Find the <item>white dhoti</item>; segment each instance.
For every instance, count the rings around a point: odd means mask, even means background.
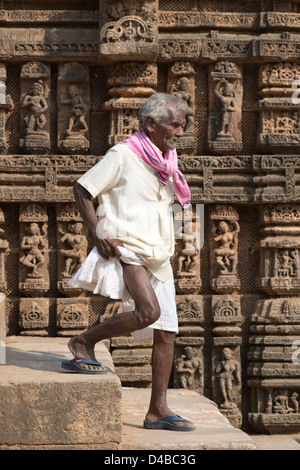
[[[134,301],[127,290],[124,282],[122,265],[120,260],[127,264],[140,265],[144,265],[139,257],[133,252],[125,247],[119,246],[121,256],[107,259],[100,256],[95,246],[74,276],[69,280],[68,284],[73,287],[84,289],[100,295],[109,297],[113,299],[121,299],[123,311],[133,311],[135,307]],[[147,328],[133,332],[132,335],[138,340],[143,340],[153,338],[153,329],[158,329],[178,333],[178,323],[175,296],[174,280],[172,275],[165,283],[161,281],[148,271],[150,281],[155,293],[160,306],[161,313],[159,319]]]

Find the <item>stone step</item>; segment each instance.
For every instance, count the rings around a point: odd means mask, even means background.
[[[239,429],[234,428],[218,409],[215,403],[193,391],[181,389],[169,389],[168,394],[169,407],[178,414],[193,421],[198,428],[192,432],[181,432],[149,430],[143,428],[143,420],[148,407],[151,389],[122,388],[120,380],[115,373],[111,356],[103,343],[98,343],[96,350],[96,358],[110,370],[106,375],[91,375],[70,373],[60,368],[61,360],[73,358],[67,348],[67,338],[45,338],[17,336],[6,338],[6,364],[0,366],[0,450],[13,449],[36,450],[40,449],[113,450],[117,451],[142,450],[252,450],[256,448],[254,441],[246,434]]]
[[[207,398],[191,390],[179,389],[168,389],[168,405],[175,413],[193,422],[196,426],[196,430],[189,432],[180,432],[143,429],[143,423],[144,417],[148,407],[151,389],[123,388],[122,396],[123,441],[120,448],[124,450],[146,450],[151,451],[156,449],[176,451],[183,450],[255,450],[257,445],[248,435],[239,429],[233,427],[225,416],[221,414],[216,404]]]
[[[31,449],[40,448],[80,448],[115,449],[119,447],[122,437],[121,394],[122,390],[120,379],[116,376],[110,354],[103,343],[98,343],[96,350],[96,358],[110,370],[107,374],[92,375],[71,373],[61,368],[61,360],[73,358],[67,347],[67,338],[45,338],[16,336],[6,338],[6,364],[0,366],[0,450],[4,446],[14,446]]]

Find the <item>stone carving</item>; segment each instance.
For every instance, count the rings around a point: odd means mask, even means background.
[[[241,335],[242,331],[239,324],[242,320],[240,301],[240,296],[236,295],[214,295],[212,298],[212,303],[213,321],[218,325],[212,330],[216,336],[213,340],[214,344],[212,360],[214,365],[213,382],[213,388],[216,401],[219,405],[220,409],[235,427],[240,427],[242,423],[241,402],[239,397],[241,390],[241,362],[240,353]]]
[[[203,387],[203,363],[201,359],[197,355],[191,347],[185,347],[182,355],[175,360],[175,370],[179,378],[180,387],[182,388],[195,390],[199,389]]]
[[[110,133],[108,137],[108,143],[110,146],[116,143],[124,140],[139,130],[138,113],[139,109],[144,103],[148,97],[155,93],[155,87],[157,83],[157,65],[150,63],[140,63],[130,62],[128,63],[118,63],[110,68],[108,82],[111,87],[108,94],[112,96],[104,105],[104,109],[110,113]]]
[[[176,295],[176,302],[179,325],[180,334],[175,341],[175,349],[173,381],[175,388],[185,388],[192,389],[201,394],[203,393],[204,381],[203,349],[204,339],[202,337],[204,330],[201,324],[204,320],[203,311],[203,300],[201,295]]]
[[[71,62],[60,66],[58,80],[58,105],[59,109],[58,124],[58,147],[65,153],[71,154],[78,153],[87,153],[90,147],[89,138],[89,114],[90,104],[89,81],[89,71],[87,66],[76,62]]]
[[[234,386],[234,379],[238,385],[241,383],[240,365],[238,361],[234,359],[233,354],[231,349],[226,347],[222,349],[222,359],[219,363],[216,368],[216,373],[218,378],[220,390],[223,400],[220,407],[224,409],[228,409],[237,408],[235,401],[236,397],[233,390]]]
[[[62,276],[67,277],[71,277],[77,270],[79,268],[86,257],[86,247],[87,243],[86,236],[82,234],[83,224],[80,222],[75,222],[68,227],[69,231],[70,232],[62,234],[60,241],[62,245],[66,246],[66,248],[61,249],[61,253],[65,258],[65,269],[62,273]]]
[[[200,324],[203,320],[203,313],[202,300],[200,296],[196,295],[177,295],[176,298],[177,312],[178,318],[180,325],[189,324]]]
[[[25,254],[19,259],[22,264],[30,269],[30,272],[26,275],[31,278],[42,278],[43,274],[40,269],[45,263],[45,259],[43,254],[46,245],[45,232],[42,231],[42,235],[38,223],[31,222],[27,228],[27,235],[24,236],[22,240],[21,247]]]
[[[226,324],[240,322],[242,319],[240,305],[238,296],[225,295],[223,296],[213,296],[213,301],[215,302],[213,308],[213,316],[214,322],[219,323],[224,323]]]
[[[262,215],[262,221],[265,226],[262,230],[264,237],[260,242],[260,248],[262,263],[262,269],[261,276],[257,281],[259,286],[268,293],[283,294],[287,294],[298,293],[300,283],[299,278],[300,274],[299,269],[299,255],[298,251],[299,241],[298,228],[300,221],[298,214],[299,209],[297,205],[293,206],[279,205],[272,208],[268,207],[264,208]]]
[[[80,289],[75,289],[68,286],[68,280],[73,276],[87,256],[87,248],[88,244],[86,230],[83,225],[82,220],[77,208],[74,204],[63,206],[58,206],[57,223],[58,251],[58,289],[66,295],[85,295]]]
[[[212,11],[207,12],[201,11],[197,11],[196,8],[191,11],[159,11],[159,27],[164,29],[169,28],[195,28],[200,26],[209,27],[217,27],[228,28],[237,27],[243,29],[248,29],[260,26],[260,19],[258,13],[240,13],[232,12],[228,13],[224,12]]]
[[[5,236],[6,236],[5,231],[6,230],[1,227],[0,228],[0,291],[5,291],[7,287],[6,277],[5,272],[5,252],[9,246],[8,242],[5,238],[1,238]],[[5,216],[3,211],[0,207],[0,225],[3,225],[5,222]]]
[[[240,230],[238,222],[239,217],[236,211],[231,207],[218,205],[215,210],[211,210],[211,255],[212,277],[212,287],[219,292],[226,293],[232,293],[241,286],[237,276],[238,250],[238,234]]]
[[[6,83],[7,79],[6,64],[0,64],[0,153],[4,153],[7,149],[6,132],[6,122],[7,114],[12,111],[14,106],[13,101],[10,95],[6,93]]]
[[[176,240],[176,252],[172,262],[175,270],[175,282],[177,293],[188,293],[192,294],[197,293],[201,286],[201,282],[199,273],[200,269],[200,259],[199,236],[197,232],[199,228],[197,218],[199,218],[197,214],[193,214],[192,210],[187,209],[186,208],[183,221],[181,209],[175,214],[176,226],[175,224],[177,242]]]
[[[178,152],[188,151],[189,153],[193,153],[195,145],[194,134],[194,125],[195,103],[195,88],[194,77],[195,73],[193,65],[190,63],[178,61],[174,63],[169,72],[168,83],[169,93],[173,94],[184,100],[188,104],[189,111],[186,117],[186,123],[184,131],[184,135],[179,141],[177,148]]]
[[[298,125],[300,104],[292,98],[295,91],[294,85],[295,80],[299,80],[300,74],[299,65],[291,62],[281,62],[274,64],[267,64],[261,67],[260,74],[260,82],[262,98],[259,102],[260,112],[260,127],[259,144],[263,147],[267,146],[271,148],[283,149],[287,147],[294,147],[299,145],[300,137]]]
[[[213,389],[214,399],[218,405],[221,412],[226,416],[233,426],[237,427],[241,427],[242,423],[241,404],[241,377],[240,354],[240,346],[241,342],[240,338],[228,337],[226,338],[215,338],[214,341],[213,368]]]
[[[57,299],[57,324],[58,330],[57,334],[60,336],[73,336],[78,334],[88,327],[89,323],[89,300],[87,299],[77,298],[73,299],[67,298],[69,299]]]
[[[0,15],[1,22],[14,23],[37,23],[35,22],[44,23],[50,22],[53,23],[92,23],[96,24],[99,20],[98,11],[94,10],[72,10],[68,11],[64,10],[27,10],[6,10],[1,8]]]
[[[298,413],[299,411],[299,399],[298,401],[299,394],[296,392],[291,393],[289,397],[289,392],[286,390],[278,390],[278,393],[276,390],[275,395],[275,396],[273,400],[273,413],[285,414],[292,413]]]
[[[202,39],[201,52],[201,56],[207,58],[214,60],[227,60],[246,59],[253,56],[253,44],[252,40],[247,39],[233,38],[228,39],[228,35],[224,35],[220,34],[216,31],[212,30],[211,33],[211,38]]]
[[[164,59],[175,60],[197,59],[200,55],[201,44],[199,40],[192,38],[178,38],[171,37],[166,39],[160,39],[159,43],[160,49],[159,58]]]
[[[127,2],[120,0],[116,2],[107,2],[103,9],[101,22],[103,25],[100,31],[100,50],[101,54],[113,56],[120,58],[130,55],[131,57],[142,54],[145,60],[156,57],[158,50],[157,8],[158,4],[157,0],[150,2],[138,2],[134,0]],[[113,21],[104,22],[112,18]]]
[[[209,130],[209,145],[211,150],[215,153],[236,153],[242,149],[241,118],[242,96],[242,74],[240,68],[235,63],[224,61],[216,64],[212,69],[210,74],[211,78],[210,83],[210,96],[209,100],[210,107]]]
[[[49,134],[50,124],[49,108],[47,100],[50,90],[50,72],[48,66],[40,62],[32,61],[23,66],[21,72],[21,84],[22,88],[21,103],[21,134],[20,145],[28,153],[46,153],[50,147],[50,138]]]
[[[248,353],[248,358],[254,361],[249,364],[248,373],[251,377],[248,382],[253,392],[249,421],[253,428],[262,432],[284,432],[287,426],[291,431],[298,432],[300,428],[300,419],[298,394],[300,379],[298,359],[294,357],[295,349],[299,343],[300,333],[299,300],[291,296],[299,292],[298,248],[299,230],[299,207],[295,204],[279,204],[272,206],[266,206],[261,209],[262,238],[260,242],[260,252],[261,256],[260,273],[257,283],[260,288],[271,295],[280,295],[279,298],[264,299],[257,301],[252,317],[253,324],[251,328],[253,335],[250,339],[251,346]]]
[[[22,330],[20,333],[21,335],[34,336],[47,336],[48,334],[47,329],[49,325],[49,299],[43,298],[21,298],[19,305],[19,323]]]
[[[0,1],[1,38],[0,43],[0,196],[5,217],[0,213],[0,289],[5,291],[9,334],[70,336],[118,312],[121,306],[77,290],[70,290],[66,282],[81,263],[87,248],[87,233],[73,203],[73,182],[102,158],[106,147],[125,139],[138,129],[138,109],[153,92],[162,91],[174,93],[186,100],[191,110],[183,138],[178,141],[179,166],[191,186],[193,204],[207,204],[207,242],[200,251],[194,236],[198,234],[195,217],[177,240],[173,261],[179,329],[175,345],[175,361],[171,380],[174,387],[185,386],[209,395],[235,426],[248,425],[261,432],[300,432],[299,365],[297,352],[300,335],[299,270],[299,199],[300,189],[299,116],[300,44],[299,40],[300,16],[297,2],[257,2],[236,2],[217,11],[213,1],[172,2],[153,0],[101,0],[101,9],[95,0],[77,9],[50,10],[50,2],[38,9],[9,9],[7,1]],[[148,387],[151,383],[151,341],[137,342],[129,336],[107,342],[123,384]],[[216,371],[224,359],[222,353],[227,347],[231,352],[231,357],[248,375],[248,392],[232,377],[228,390]],[[203,370],[201,378],[187,365],[194,360]],[[241,351],[242,338],[248,338],[248,320],[251,313],[250,338]]]
[[[47,224],[48,218],[46,210],[42,205],[35,204],[29,205],[22,205],[20,209],[20,246],[21,250],[20,263],[20,272],[19,287],[26,295],[37,296],[41,296],[49,289],[48,256],[48,243]]]

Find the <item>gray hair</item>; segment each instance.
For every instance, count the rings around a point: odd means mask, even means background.
[[[140,108],[139,113],[139,122],[140,130],[145,132],[147,131],[146,124],[148,117],[152,118],[158,125],[168,120],[170,116],[169,111],[173,108],[181,110],[188,115],[189,109],[186,102],[180,98],[174,95],[165,93],[155,93],[150,97],[144,105]]]

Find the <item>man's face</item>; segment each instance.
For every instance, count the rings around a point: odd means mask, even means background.
[[[163,152],[169,150],[174,150],[178,139],[183,136],[184,132],[184,127],[186,122],[185,115],[184,111],[178,109],[174,107],[168,109],[169,115],[169,119],[160,124],[158,124],[151,118],[148,119],[147,126],[148,134],[151,141]]]

